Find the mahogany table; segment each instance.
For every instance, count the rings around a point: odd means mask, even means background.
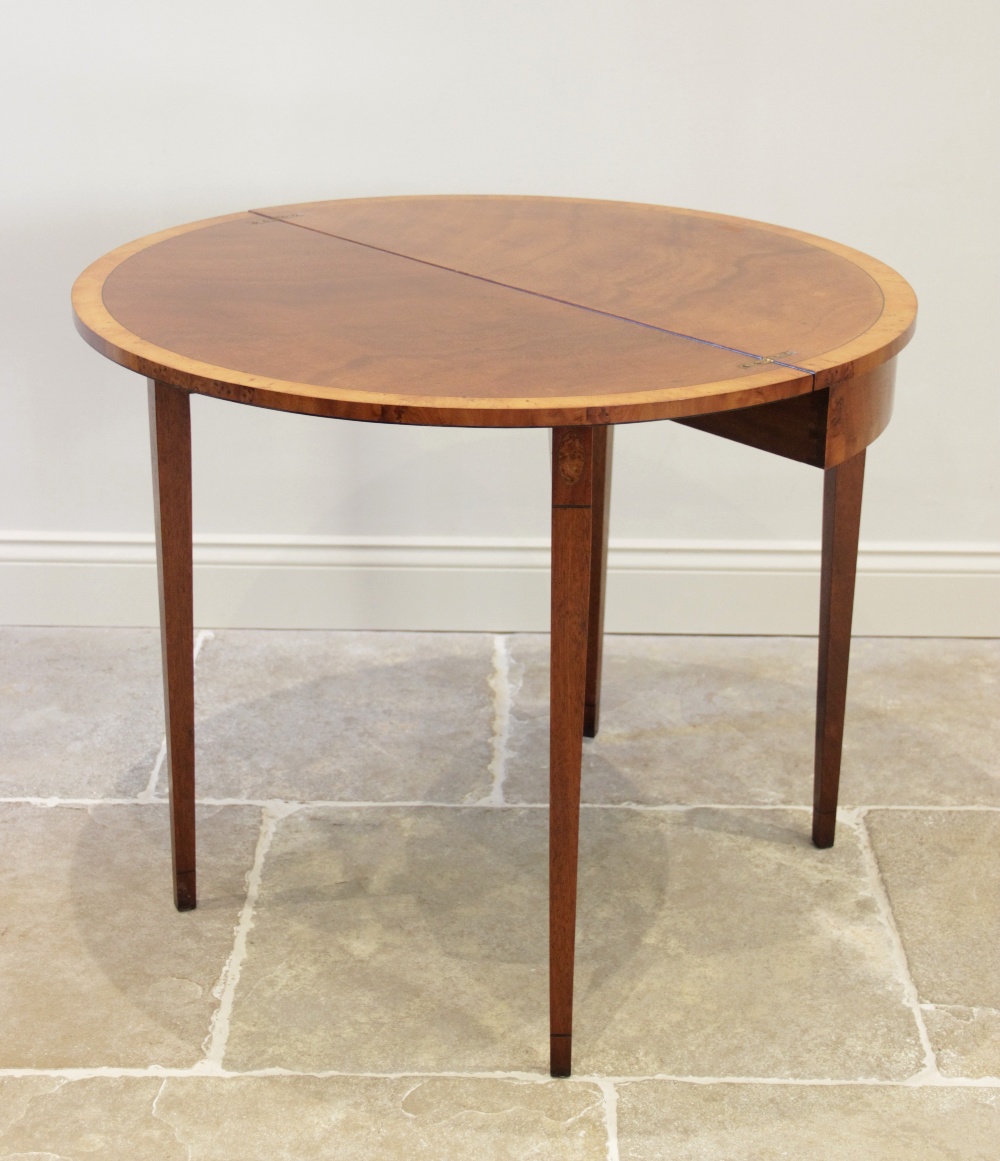
[[[526,197],[407,197],[323,202],[250,211],[177,227],[123,246],[91,265],[72,291],[77,328],[97,351],[149,378],[175,902],[181,911],[195,907],[194,741],[190,393],[316,416],[400,424],[553,428],[550,803],[550,964],[551,1072],[570,1073],[581,738],[597,734],[613,425],[670,419],[825,471],[814,792],[813,842],[827,848],[834,839],[865,451],[890,418],[896,356],[912,335],[917,302],[904,279],[873,258],[817,237],[737,218],[650,205]]]

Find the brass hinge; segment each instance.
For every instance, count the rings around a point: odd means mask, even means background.
[[[797,352],[790,350],[786,350],[778,353],[772,356],[751,356],[753,361],[748,363],[740,364],[741,368],[751,368],[758,365],[773,363],[787,357],[795,356]]]

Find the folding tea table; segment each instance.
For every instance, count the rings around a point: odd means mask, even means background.
[[[72,292],[78,330],[98,352],[149,378],[175,897],[179,910],[195,907],[194,742],[190,393],[327,418],[416,425],[553,428],[550,803],[550,982],[552,1074],[570,1072],[581,740],[597,732],[613,426],[623,423],[670,419],[825,471],[813,825],[814,844],[828,848],[834,838],[865,452],[890,418],[896,356],[912,335],[917,304],[908,283],[882,263],[838,244],[791,230],[719,215],[656,206],[554,198],[466,196],[343,200],[254,210],[173,228],[121,247],[91,265]]]

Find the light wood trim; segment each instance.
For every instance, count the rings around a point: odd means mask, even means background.
[[[485,427],[545,427],[636,422],[742,407],[812,391],[812,375],[775,365],[747,377],[682,388],[615,395],[613,404],[594,405],[592,396],[535,399],[489,398],[448,399],[432,396],[396,395],[328,388],[267,378],[199,362],[154,345],[122,327],[105,309],[100,291],[104,280],[117,263],[106,264],[117,253],[123,261],[142,247],[135,242],[90,266],[74,284],[73,299],[77,330],[87,342],[106,357],[134,371],[185,390],[258,407],[343,419],[418,425]],[[165,232],[170,237],[186,228]]]
[[[102,257],[80,275],[72,291],[77,329],[86,341],[106,357],[145,376],[190,391],[254,406],[337,418],[406,424],[483,427],[538,427],[639,422],[746,407],[803,394],[813,389],[812,374],[775,364],[762,364],[761,372],[740,378],[663,390],[616,394],[597,406],[591,396],[531,398],[471,398],[385,394],[324,387],[257,376],[191,359],[152,344],[126,329],[106,310],[101,290],[111,271],[139,251],[188,231],[252,217],[248,214],[235,214],[173,228],[127,244]]]
[[[893,405],[896,361],[893,359],[876,366],[848,381],[835,382],[829,389],[829,401],[826,430],[825,467],[831,468],[850,459],[872,443],[885,429],[891,417]]]
[[[534,398],[474,398],[385,394],[278,380],[197,361],[149,343],[120,325],[103,305],[102,288],[111,271],[136,253],[181,234],[227,222],[259,218],[259,213],[236,213],[175,227],[129,242],[99,259],[80,275],[72,291],[77,328],[86,341],[109,359],[151,378],[186,390],[255,406],[338,418],[407,424],[482,427],[515,427],[611,424],[681,418],[756,406],[794,397],[854,378],[892,358],[908,341],[914,329],[916,301],[910,286],[895,271],[874,258],[824,238],[767,223],[675,207],[644,206],[651,213],[682,214],[769,230],[823,248],[859,266],[880,286],[885,304],[881,317],[868,330],[838,349],[804,361],[799,368],[762,362],[760,373],[742,378],[657,391],[615,394],[598,407],[589,396]],[[571,203],[589,199],[551,199]]]

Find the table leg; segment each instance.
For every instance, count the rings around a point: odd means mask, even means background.
[[[174,897],[177,910],[190,910],[196,907],[195,815],[194,800],[194,715],[191,454],[189,394],[175,387],[151,380],[149,384],[150,427],[156,536],[169,790]]]
[[[596,737],[599,725],[607,556],[612,468],[613,426],[593,428],[593,480],[592,535],[585,705],[583,733],[588,738]]]
[[[590,427],[563,427],[553,431],[551,663],[550,730],[550,987],[551,1075],[568,1077],[571,1067],[572,1012],[582,739],[587,668],[588,617],[591,570],[594,433]]]
[[[862,451],[841,464],[825,470],[824,491],[821,591],[814,786],[813,841],[818,848],[830,848],[834,841],[844,723],[865,457]]]

